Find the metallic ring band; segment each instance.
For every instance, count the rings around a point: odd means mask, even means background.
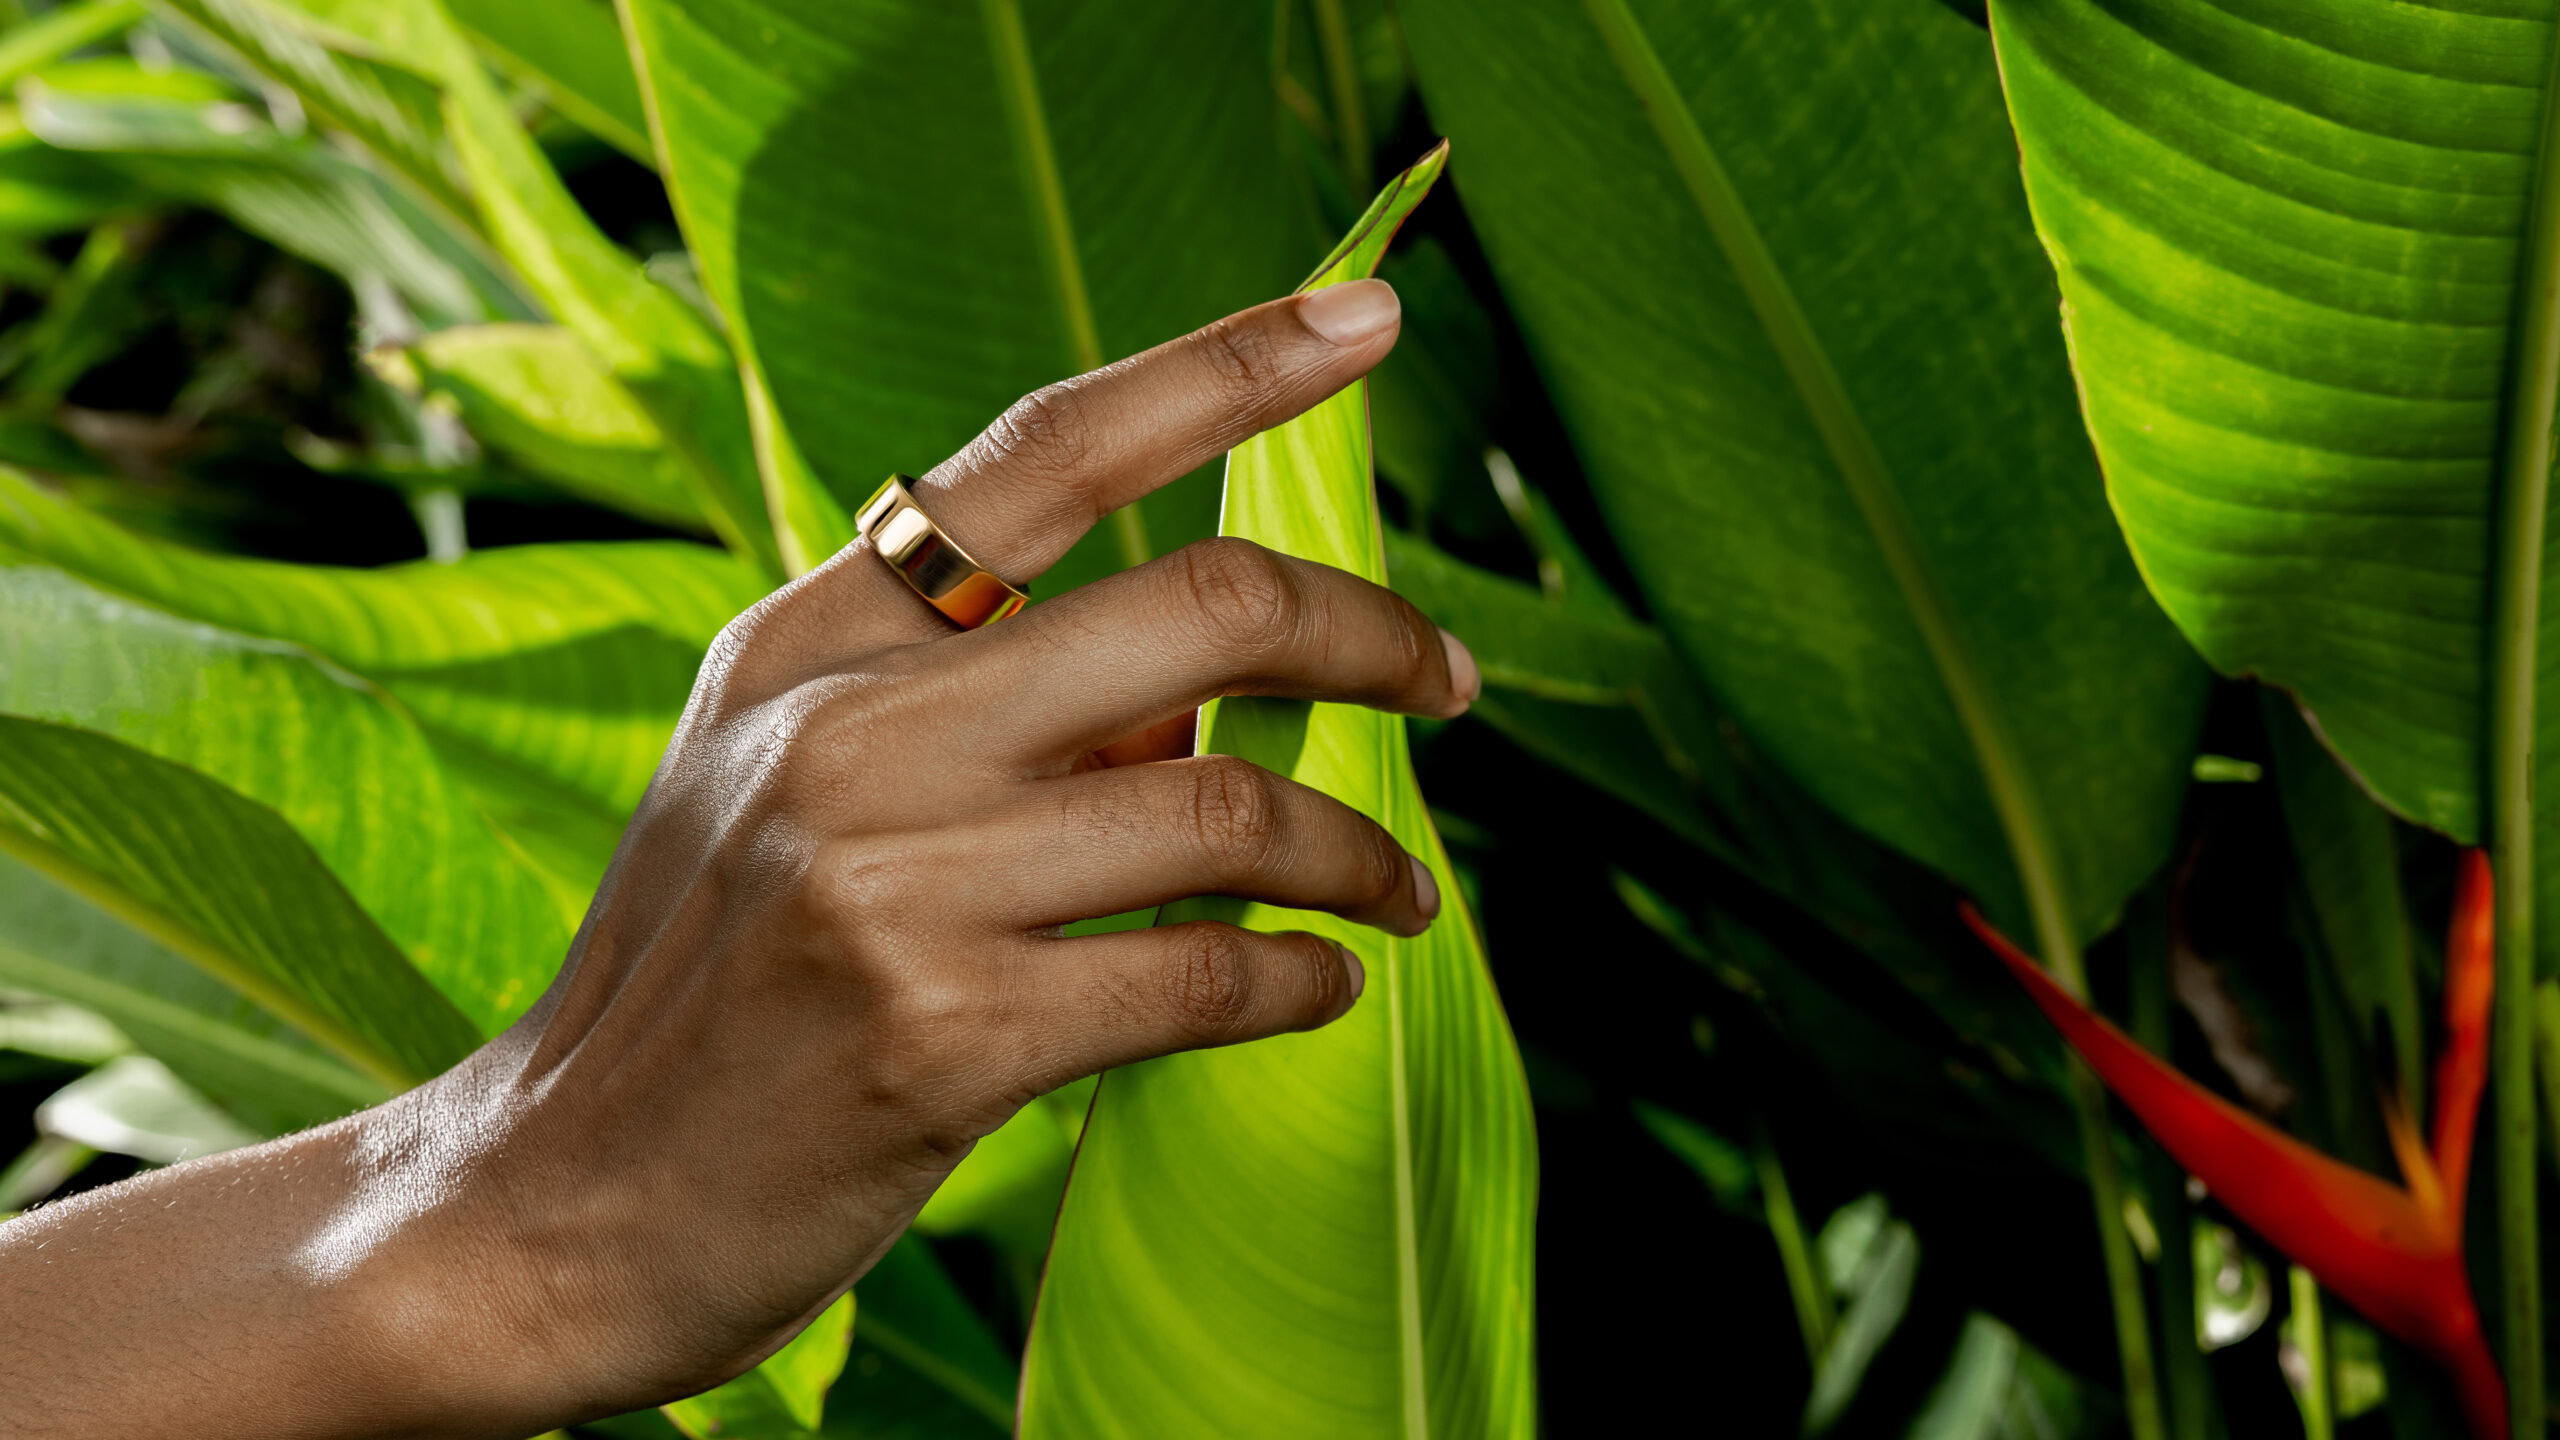
[[[1030,596],[980,566],[955,544],[917,504],[907,488],[911,477],[893,474],[861,509],[856,524],[878,553],[926,602],[963,629],[974,629],[1013,615],[1028,603]]]

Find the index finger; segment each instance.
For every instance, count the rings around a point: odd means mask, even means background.
[[[1390,285],[1367,279],[1264,303],[1102,369],[1045,387],[1016,403],[959,453],[927,474],[912,493],[947,535],[982,566],[1020,585],[1048,568],[1104,516],[1197,468],[1255,434],[1294,417],[1369,372],[1395,344],[1401,307]]]

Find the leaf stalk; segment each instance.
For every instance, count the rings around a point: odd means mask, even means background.
[[[2560,45],[2554,46],[2547,75],[2532,207],[2522,249],[2499,475],[2490,640],[2489,833],[2497,885],[2496,985],[2491,1058],[2502,1356],[2508,1384],[2510,1433],[2518,1440],[2545,1434],[2534,1071],[2535,916],[2534,791],[2537,659],[2555,403],[2560,403],[2560,172]]]

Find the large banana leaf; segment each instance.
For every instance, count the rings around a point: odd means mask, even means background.
[[[584,896],[568,893],[523,856],[439,764],[434,749],[405,710],[375,687],[297,647],[195,623],[97,590],[58,570],[28,564],[0,552],[0,712],[85,727],[201,773],[282,815],[401,950],[483,1031],[493,1030],[531,1003],[559,963]],[[160,802],[155,790],[140,783],[121,803],[139,810]]]
[[[0,473],[0,542],[72,571],[93,584],[221,629],[298,646],[375,683],[413,717],[460,780],[501,813],[509,831],[550,865],[580,910],[671,734],[705,650],[720,627],[763,594],[754,568],[716,550],[680,542],[628,542],[511,547],[475,553],[456,565],[422,563],[376,570],[340,569],[210,555],[132,534],[11,474]]]
[[[1413,0],[1399,7],[1428,105],[1465,156],[1468,209],[1628,560],[1668,634],[1746,731],[1820,802],[2004,910],[2019,907],[2021,876],[2082,937],[2099,928],[2166,853],[2203,697],[2203,673],[2146,597],[2108,514],[2079,419],[1981,34],[1931,4],[1813,0],[1773,7],[1734,0]]]
[[[2552,31],[2549,3],[2435,7],[2357,0],[2286,6],[2205,4],[2200,0],[2002,0],[1994,24],[2034,212],[2061,280],[2065,323],[2114,507],[2157,598],[2215,666],[2292,689],[2333,749],[2396,811],[2465,840],[2481,827],[2490,527],[2501,400]]]
[[[1023,392],[1164,340],[1286,288],[1302,229],[1279,165],[1267,56],[1269,16],[1255,7],[1174,0],[625,0],[677,212],[750,378],[780,419],[765,435],[768,462],[805,463],[842,494],[866,494],[886,473],[938,464]],[[1204,473],[1145,502],[1143,524],[1110,526],[1048,584],[1061,585],[1209,533],[1215,521],[1215,483]]]
[[[1026,1436],[1530,1435],[1536,1423],[1530,1330],[1535,1146],[1521,1066],[1460,887],[1449,883],[1439,921],[1418,939],[1396,940],[1323,915],[1220,900],[1169,907],[1172,918],[1205,914],[1264,929],[1309,929],[1341,939],[1368,961],[1368,991],[1348,1015],[1320,1031],[1149,1062],[1104,1077],[1063,1206],[1026,1360],[1021,1425]],[[1384,579],[1363,389],[1356,385],[1232,454],[1222,529],[1377,580]],[[1256,760],[1335,795],[1376,818],[1444,877],[1453,873],[1414,781],[1401,720],[1357,707],[1227,699],[1203,717],[1203,747]],[[1310,285],[1364,277],[1442,165],[1442,150],[1396,180]]]
[[[103,1017],[223,1109],[264,1134],[279,1134],[327,1121],[390,1096],[392,1080],[366,1074],[314,1044],[305,1034],[168,946],[18,862],[0,860],[0,986],[59,997]],[[353,901],[307,883],[321,874],[315,864],[261,878],[265,895],[204,897],[192,921],[166,920],[203,944],[228,910],[257,907],[279,896],[352,910]],[[228,856],[241,851],[223,817],[245,815],[256,807],[245,801],[207,806],[196,825],[172,824],[169,816],[120,817],[122,823],[150,825],[183,856],[218,847]],[[278,970],[284,975],[329,973],[352,957],[389,955],[386,963],[406,965],[394,950],[368,941],[340,954],[302,955]],[[156,878],[131,874],[111,883],[128,904]],[[253,943],[271,934],[291,942],[308,932],[258,925],[249,932]],[[380,932],[349,922],[341,933]],[[271,814],[241,825],[277,824]],[[249,963],[227,961],[215,968],[236,969]],[[180,885],[182,898],[205,894]],[[439,1000],[422,1014],[446,1009]],[[467,1027],[451,1039],[468,1040]]]
[[[378,1085],[403,1087],[428,1077],[466,1054],[479,1038],[470,1023],[431,989],[279,816],[200,774],[90,731],[0,715],[0,852],[189,961],[326,1047],[344,1064]]]

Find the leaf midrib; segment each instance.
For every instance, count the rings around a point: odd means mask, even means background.
[[[123,924],[168,949],[289,1024],[363,1076],[398,1094],[424,1082],[430,1074],[416,1072],[357,1032],[267,978],[231,948],[140,897],[75,858],[13,827],[0,826],[0,855],[19,862]]]
[[[2085,995],[2086,983],[2056,846],[2021,750],[1924,550],[1889,468],[1812,323],[1705,133],[1625,0],[1584,0],[1591,19],[1725,257],[1885,561],[1972,747],[1994,810],[2002,824],[2046,960],[2075,994]]]

